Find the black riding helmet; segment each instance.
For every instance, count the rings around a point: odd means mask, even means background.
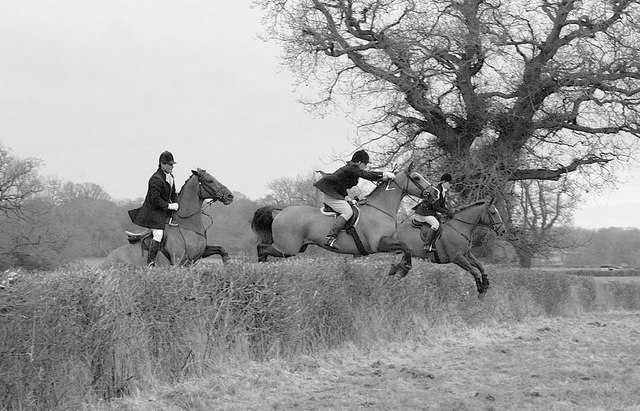
[[[369,163],[369,156],[365,150],[359,150],[354,153],[352,157],[351,161],[355,163],[360,162],[367,164]]]
[[[159,158],[159,164],[168,164],[172,165],[176,163],[173,156],[171,152],[167,151],[163,151],[165,152],[162,152]]]

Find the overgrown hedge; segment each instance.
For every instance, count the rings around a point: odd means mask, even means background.
[[[211,372],[219,362],[237,358],[261,359],[292,356],[328,348],[347,342],[362,344],[375,340],[418,339],[428,336],[440,327],[469,327],[490,322],[522,321],[529,317],[544,315],[569,315],[585,311],[640,308],[640,284],[597,284],[590,278],[509,268],[489,267],[492,289],[483,300],[478,300],[472,276],[456,267],[417,262],[408,277],[401,279],[387,276],[390,256],[374,256],[361,259],[345,258],[301,259],[262,264],[242,263],[186,269],[126,270],[73,269],[25,274],[0,293],[0,403],[6,409],[58,409],[79,408],[83,404],[124,395],[158,381],[172,383]]]

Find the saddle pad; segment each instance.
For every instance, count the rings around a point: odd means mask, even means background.
[[[343,230],[346,230],[353,227],[357,226],[358,221],[360,216],[360,211],[358,207],[354,205],[351,205],[353,213],[352,217],[348,220]],[[339,214],[325,203],[320,209],[322,214],[328,216],[336,216]]]

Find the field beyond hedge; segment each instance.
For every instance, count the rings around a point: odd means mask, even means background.
[[[208,379],[235,364],[246,367],[274,364],[305,364],[304,359],[350,346],[359,351],[419,343],[482,330],[511,328],[558,317],[574,317],[585,313],[640,309],[640,283],[597,282],[588,277],[502,267],[488,267],[492,288],[483,301],[477,298],[473,277],[456,267],[417,262],[404,280],[387,276],[390,256],[374,256],[366,258],[295,259],[264,264],[246,263],[194,267],[190,269],[142,270],[81,268],[25,274],[0,293],[0,402],[5,409],[74,409],[122,405],[123,409],[137,409],[117,398],[129,398],[162,386],[178,386]],[[165,397],[166,409],[208,409],[204,404]],[[226,391],[213,398],[234,396],[233,392]],[[416,378],[431,379],[416,370]],[[381,362],[381,373],[390,372]]]

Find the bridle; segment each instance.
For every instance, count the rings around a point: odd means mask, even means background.
[[[216,189],[211,188],[207,185],[203,184],[204,180],[204,176],[198,176],[199,188],[199,197],[204,199],[205,198],[212,198],[213,202],[221,200],[224,198],[224,188]],[[203,195],[203,189],[206,194],[208,195]]]
[[[387,189],[391,183],[395,184],[402,192],[403,196],[410,196],[409,189],[409,182],[413,183],[420,191],[422,193],[427,188],[424,188],[414,180],[411,176],[411,172],[407,171],[408,170],[403,170],[403,171],[407,178],[407,181],[405,187],[401,186],[395,179],[391,179],[387,181]],[[397,221],[395,216],[380,208],[370,203],[366,204],[389,216],[396,221],[396,227],[397,225]]]
[[[207,182],[204,180],[205,176],[199,174],[197,175],[198,181],[198,194],[199,198],[204,199],[209,198],[213,199],[209,203],[222,200],[224,197],[224,186],[217,190],[203,183]],[[180,215],[178,212],[176,213],[179,218],[186,219],[192,217],[202,211],[202,207],[201,209],[189,215],[185,216]]]
[[[475,226],[473,228],[481,225],[490,228],[497,234],[500,227],[505,225],[504,224],[499,214],[498,215],[499,221],[494,221],[492,214],[493,213],[489,213],[489,208],[493,205],[490,201],[485,207],[484,211],[478,218],[476,222],[470,222],[462,220],[458,218],[453,217],[448,220],[449,221],[453,220],[458,221],[462,223]],[[483,215],[487,214],[488,213],[491,220],[491,224],[485,224],[487,223],[479,224],[482,219]],[[449,225],[450,227],[459,232],[453,226]]]
[[[408,196],[413,195],[409,193],[409,182],[413,183],[420,191],[421,193],[425,191],[427,189],[423,187],[420,184],[412,178],[411,177],[411,172],[404,170],[403,172],[407,177],[407,181],[405,187],[403,187],[394,179],[390,180],[387,182],[387,186],[393,182],[394,184],[400,188],[403,193],[403,196]]]

